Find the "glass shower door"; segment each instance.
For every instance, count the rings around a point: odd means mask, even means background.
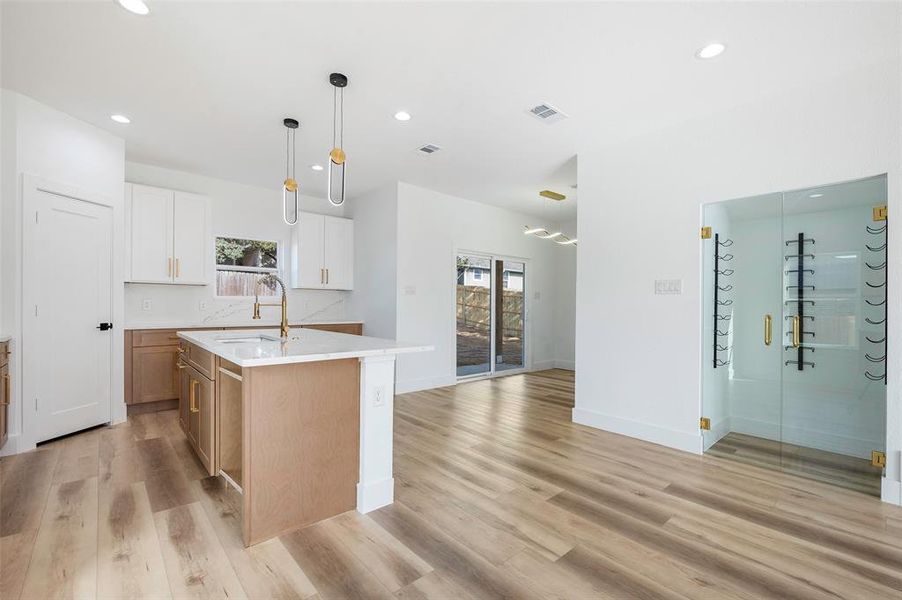
[[[782,450],[781,465],[784,470],[879,496],[881,467],[871,464],[879,462],[885,447],[886,399],[885,381],[886,331],[886,221],[874,221],[874,208],[886,204],[886,179],[882,177],[784,193],[783,197],[783,247],[785,251],[783,275],[783,360],[781,432]]]

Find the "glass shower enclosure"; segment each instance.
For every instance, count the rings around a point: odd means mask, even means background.
[[[878,496],[885,457],[886,423],[887,255],[886,176],[710,204],[704,207],[703,248],[703,418],[704,448],[710,454],[785,471]]]

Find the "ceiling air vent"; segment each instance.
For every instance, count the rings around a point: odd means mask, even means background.
[[[426,144],[416,149],[416,152],[422,155],[430,155],[435,153],[441,150],[441,147],[433,144]]]
[[[550,124],[567,118],[567,115],[555,107],[547,103],[542,103],[528,110],[529,113],[542,122]]]

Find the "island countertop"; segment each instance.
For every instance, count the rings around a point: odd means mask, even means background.
[[[393,340],[310,329],[290,329],[288,340],[283,342],[271,329],[236,331],[178,331],[177,336],[241,367],[254,367],[341,359],[429,351],[434,350],[433,346],[400,342]],[[237,341],[258,337],[262,339],[251,341]]]

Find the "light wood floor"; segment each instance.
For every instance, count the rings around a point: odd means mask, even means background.
[[[565,371],[548,371],[399,396],[396,400],[396,503],[364,517],[352,512],[244,550],[235,499],[216,478],[205,478],[178,428],[174,412],[135,416],[123,425],[82,434],[0,462],[0,598],[102,597],[307,598],[623,598],[902,598],[902,510],[859,493],[717,457],[696,456],[572,424],[573,376]]]
[[[745,434],[730,432],[711,446],[707,452],[711,455],[731,459],[750,464],[777,469],[803,477],[813,479],[860,492],[879,498],[881,493],[882,469],[873,467],[868,460],[801,446],[769,440]]]

